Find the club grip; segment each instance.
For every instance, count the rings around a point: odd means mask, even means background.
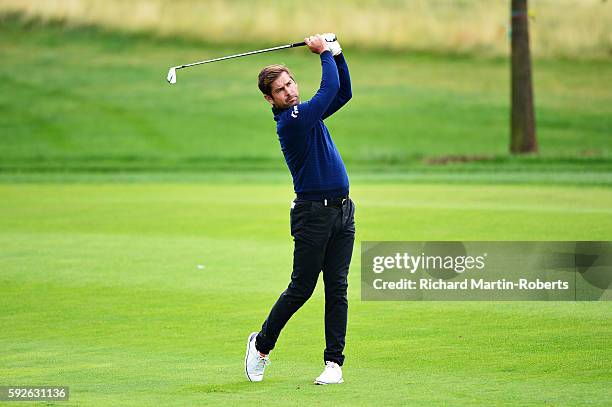
[[[295,43],[291,44],[291,47],[296,47],[305,46],[306,44],[306,42],[298,42],[300,43]],[[332,42],[337,40],[337,37],[334,37],[333,40],[330,41],[326,40],[328,42]]]

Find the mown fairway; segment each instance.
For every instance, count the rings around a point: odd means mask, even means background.
[[[335,388],[313,386],[310,381],[321,372],[324,343],[322,284],[318,286],[313,298],[296,314],[282,334],[263,383],[248,383],[241,366],[246,336],[259,326],[289,279],[292,244],[287,227],[291,187],[285,184],[141,184],[41,184],[0,186],[0,287],[0,376],[5,384],[63,384],[71,387],[71,405],[382,405],[526,405],[545,406],[609,405],[611,400],[609,358],[612,348],[612,308],[609,302],[583,303],[474,303],[360,302],[358,243],[349,282],[349,316],[344,385]],[[359,184],[353,187],[357,210],[358,241],[379,239],[610,240],[612,227],[612,193],[609,189],[514,186],[427,186]]]

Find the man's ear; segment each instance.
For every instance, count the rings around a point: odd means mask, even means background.
[[[272,97],[268,95],[264,95],[264,97],[273,107],[274,105],[274,101]]]

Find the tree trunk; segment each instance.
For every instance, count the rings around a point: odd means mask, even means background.
[[[537,152],[538,148],[536,139],[533,97],[528,25],[528,13],[527,0],[511,0],[511,57],[512,81],[511,135],[510,150],[513,154]]]

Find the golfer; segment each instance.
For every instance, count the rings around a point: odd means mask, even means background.
[[[293,269],[290,282],[272,308],[260,331],[251,333],[248,339],[245,360],[245,374],[250,381],[261,381],[272,350],[283,328],[291,317],[312,296],[321,270],[325,287],[325,333],[326,347],[323,354],[325,365],[323,373],[315,379],[315,384],[330,384],[343,383],[342,370],[347,322],[347,279],[354,243],[354,205],[349,196],[349,181],[343,161],[323,121],[344,106],[352,96],[349,72],[340,46],[333,33],[308,37],[304,40],[311,51],[319,55],[322,67],[322,76],[320,88],[312,99],[301,103],[297,84],[288,68],[282,65],[267,66],[259,74],[258,86],[267,101],[271,104],[281,149],[292,176],[296,197],[291,204],[290,217],[291,234],[294,240]],[[317,336],[310,332],[305,338],[310,340]]]

